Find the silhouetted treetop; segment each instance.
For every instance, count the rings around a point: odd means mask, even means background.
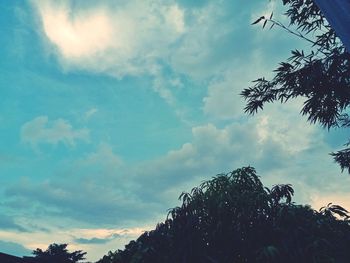
[[[44,251],[40,249],[39,248],[33,251],[34,258],[34,262],[41,263],[75,263],[80,262],[85,259],[86,252],[83,252],[80,250],[69,253],[67,249],[67,244],[58,244],[54,243],[54,244],[49,245],[49,247]]]
[[[226,174],[220,174],[196,187],[189,192],[185,192],[180,195],[181,205],[170,210],[165,222],[158,224],[155,230],[143,233],[136,241],[132,241],[126,245],[124,250],[112,252],[102,258],[98,263],[112,263],[143,262],[147,263],[174,262],[265,262],[283,262],[287,263],[304,262],[332,262],[343,263],[348,262],[350,241],[350,227],[348,219],[348,212],[342,207],[330,204],[319,211],[315,211],[308,206],[297,205],[292,202],[294,191],[291,185],[275,185],[270,189],[263,186],[254,168],[250,167],[245,167]]]

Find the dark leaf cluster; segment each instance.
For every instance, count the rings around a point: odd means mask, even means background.
[[[253,86],[243,90],[241,94],[245,99],[247,103],[245,109],[246,113],[253,114],[263,108],[266,103],[277,101],[284,103],[291,99],[299,97],[305,98],[301,113],[306,116],[311,123],[318,123],[328,129],[335,127],[342,127],[349,126],[349,119],[347,113],[348,108],[350,105],[350,55],[322,14],[313,0],[283,0],[283,4],[288,6],[286,13],[290,22],[288,27],[279,22],[271,19],[261,18],[257,23],[265,19],[265,21],[278,26],[295,35],[311,43],[310,50],[307,54],[304,50],[293,50],[290,57],[276,68],[274,77],[270,81],[264,78],[260,78],[253,82]],[[336,162],[340,164],[342,170],[348,169],[350,174],[350,159],[349,155],[350,149],[348,148],[332,154]]]

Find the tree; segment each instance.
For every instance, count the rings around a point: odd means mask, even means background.
[[[248,263],[253,262],[283,262],[287,263],[304,262],[316,263],[327,262],[348,263],[350,240],[350,226],[348,218],[348,212],[342,207],[330,204],[319,211],[315,211],[308,206],[297,205],[292,202],[294,191],[291,185],[277,185],[269,189],[263,186],[253,167],[245,167],[226,174],[220,174],[188,192],[182,193],[179,198],[182,202],[181,206],[171,209],[165,221],[157,225],[156,229],[142,234],[136,241],[132,241],[122,250],[111,252],[96,263],[131,263],[141,262],[145,263],[178,262],[212,262],[244,262]]]
[[[319,123],[324,127],[328,129],[336,127],[350,127],[350,118],[348,113],[350,102],[350,55],[313,0],[283,0],[283,4],[289,7],[286,12],[290,22],[288,27],[280,22],[273,20],[272,15],[268,18],[263,16],[252,24],[263,22],[263,28],[267,25],[280,27],[310,43],[310,51],[298,50],[291,51],[292,55],[275,70],[275,76],[270,80],[260,78],[254,81],[254,85],[243,90],[241,94],[247,101],[245,111],[250,114],[254,114],[267,103],[278,101],[284,103],[299,96],[305,98],[301,113],[307,116],[310,123]],[[331,154],[342,170],[347,169],[350,174],[350,140],[345,145],[344,149]]]
[[[73,263],[80,262],[85,259],[86,252],[83,252],[80,250],[69,253],[67,249],[67,244],[58,244],[54,243],[54,244],[49,245],[49,247],[44,251],[38,248],[37,249],[33,251],[34,256],[34,262],[41,263]]]

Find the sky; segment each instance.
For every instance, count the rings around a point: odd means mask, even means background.
[[[109,251],[118,249],[165,219],[168,209],[179,204],[179,194],[220,173],[225,173],[247,165],[254,166],[266,186],[289,182],[295,188],[295,202],[312,205],[315,210],[331,202],[350,208],[350,179],[332,160],[328,153],[341,148],[348,135],[346,130],[327,131],[316,125],[311,125],[299,114],[303,100],[299,99],[283,105],[277,103],[269,105],[255,116],[247,116],[244,112],[244,102],[239,93],[257,78],[273,76],[274,68],[288,57],[293,48],[310,48],[307,43],[277,28],[263,30],[261,25],[250,25],[256,18],[274,12],[274,18],[287,23],[278,1],[207,0],[136,0],[98,1],[4,0],[0,2],[1,55],[0,66],[0,247],[2,252],[18,255],[29,255],[34,248],[45,249],[51,243],[68,243],[70,250],[80,249],[88,252],[88,260],[97,260]]]

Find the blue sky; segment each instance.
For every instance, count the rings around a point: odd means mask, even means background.
[[[292,183],[296,191],[296,201],[310,204],[317,209],[330,201],[349,207],[349,180],[332,161],[328,153],[340,148],[347,137],[346,130],[326,132],[317,126],[310,125],[299,114],[302,99],[285,105],[273,104],[254,117],[243,114],[244,103],[238,93],[253,80],[262,76],[270,76],[277,63],[287,58],[291,49],[308,48],[307,44],[278,29],[266,30],[249,24],[261,15],[275,12],[275,18],[284,21],[283,10],[275,1],[187,1],[183,0],[107,1],[0,1],[1,50],[0,107],[0,182],[1,186],[0,219],[0,246],[5,252],[22,255],[38,247],[45,248],[52,242],[68,242],[71,249],[81,249],[88,252],[88,259],[98,259],[109,250],[115,250],[165,218],[167,209],[177,204],[177,195],[216,174],[248,165],[256,167],[265,184]]]

